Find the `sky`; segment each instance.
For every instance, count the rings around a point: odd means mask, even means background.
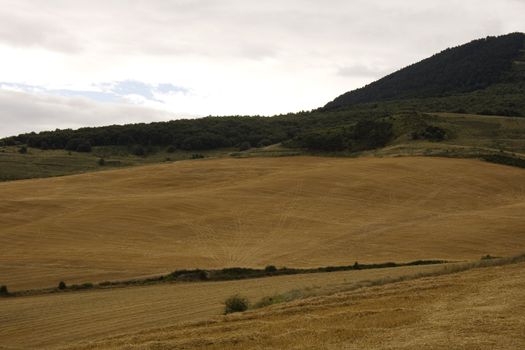
[[[282,0],[89,0],[0,0],[0,137],[24,132],[201,117],[209,115],[270,115],[308,110],[322,106],[344,92],[358,88],[379,78],[449,47],[456,46],[478,38],[525,30],[525,0]]]

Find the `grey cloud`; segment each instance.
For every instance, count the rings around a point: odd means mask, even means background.
[[[364,57],[380,45],[386,53],[401,48],[423,53],[433,52],[438,45],[455,43],[490,34],[500,34],[508,30],[509,18],[525,11],[525,5],[515,0],[481,3],[477,0],[466,0],[460,3],[454,0],[433,1],[397,0],[393,1],[333,0],[326,2],[303,0],[276,1],[234,0],[123,1],[113,0],[81,2],[51,0],[44,2],[17,0],[12,7],[4,7],[0,19],[5,21],[0,32],[0,39],[13,45],[38,45],[54,50],[78,50],[81,45],[86,50],[99,50],[124,54],[225,56],[251,59],[297,55],[312,47],[321,48],[311,51],[341,59],[343,55],[358,54]],[[496,9],[503,9],[507,14],[497,13]]]
[[[36,12],[30,11],[18,13],[9,12],[7,8],[3,8],[0,12],[0,21],[2,24],[0,27],[0,42],[15,47],[41,47],[50,49],[54,51],[73,53],[77,53],[82,49],[75,37],[68,32],[66,28],[62,27],[51,17],[34,15]]]

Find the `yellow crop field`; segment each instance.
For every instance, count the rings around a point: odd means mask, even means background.
[[[525,170],[473,160],[416,157],[398,158],[345,158],[290,157],[278,158],[218,159],[186,161],[61,177],[0,183],[0,284],[7,284],[10,290],[56,286],[61,279],[67,283],[96,282],[164,273],[183,268],[263,267],[269,264],[292,267],[313,267],[361,262],[409,261],[419,259],[444,259],[455,260],[478,259],[485,254],[507,256],[520,253],[525,243]]]
[[[308,295],[324,294],[349,288],[368,280],[374,280],[440,270],[443,266],[433,265],[324,273],[284,276],[235,281],[167,284],[159,285],[60,293],[25,297],[0,298],[0,349],[31,349],[60,346],[83,341],[87,341],[176,324],[216,318],[222,313],[224,300],[235,294],[246,296],[253,303],[264,297],[297,289]]]
[[[513,350],[525,348],[525,263],[514,265],[476,269],[457,274],[426,278],[302,300],[206,322],[165,327],[88,343],[84,346],[74,345],[71,349],[219,349],[400,349],[406,350],[433,349],[459,349],[466,350],[489,349]]]

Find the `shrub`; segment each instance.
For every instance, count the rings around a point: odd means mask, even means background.
[[[87,153],[92,151],[92,147],[89,141],[82,141],[84,142],[79,143],[76,149],[77,152],[82,152]]]
[[[106,164],[105,160],[104,158],[100,158],[98,161],[98,165],[103,166]]]
[[[58,285],[58,289],[63,290],[67,288],[67,287],[64,281],[60,281]]]
[[[192,154],[191,159],[200,159],[205,158],[205,156],[201,154]]]
[[[268,139],[264,139],[260,140],[257,146],[260,147],[266,147],[272,144],[272,141]]]
[[[247,299],[238,295],[234,295],[225,300],[224,304],[225,304],[224,314],[228,314],[238,312],[243,312],[247,310],[249,305],[249,303]]]
[[[197,269],[193,270],[179,270],[175,271],[170,274],[170,278],[179,280],[188,281],[204,281],[209,279],[208,271]]]
[[[9,292],[6,285],[2,285],[1,287],[0,285],[0,295],[5,296],[9,295]]]
[[[265,272],[269,273],[273,273],[277,271],[277,268],[273,265],[269,265],[265,267]]]
[[[432,141],[438,142],[444,140],[446,136],[446,131],[443,129],[438,127],[432,126],[428,126],[422,134],[422,138]]]
[[[247,141],[242,142],[239,146],[239,151],[245,151],[251,148],[251,144]]]
[[[94,287],[94,285],[93,284],[88,282],[89,283],[85,283],[78,285],[79,284],[74,284],[70,286],[70,289],[77,290],[86,289],[90,289]]]
[[[317,151],[341,151],[348,147],[345,137],[344,130],[333,130],[329,132],[313,132],[303,135],[299,137],[299,141],[302,146],[310,150]]]
[[[86,152],[91,152],[91,144],[88,140],[79,138],[74,138],[67,141],[65,148],[65,149],[69,151]]]
[[[132,149],[132,153],[137,156],[144,156],[146,155],[146,151],[145,150],[142,146],[138,145]]]
[[[21,154],[26,154],[27,152],[28,151],[26,146],[23,146],[19,148],[18,152]]]
[[[172,145],[173,146],[169,146],[166,151],[168,152],[166,153],[174,153],[176,151],[176,147]]]

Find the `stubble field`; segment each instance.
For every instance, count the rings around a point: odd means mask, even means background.
[[[180,162],[62,177],[0,183],[0,282],[14,290],[55,286],[61,279],[67,283],[96,282],[164,273],[183,268],[263,267],[269,264],[292,267],[313,267],[361,262],[407,261],[422,259],[468,260],[487,254],[506,256],[520,253],[525,242],[525,170],[470,160],[434,158],[363,158],[357,159],[293,157],[279,158],[224,159]]]

